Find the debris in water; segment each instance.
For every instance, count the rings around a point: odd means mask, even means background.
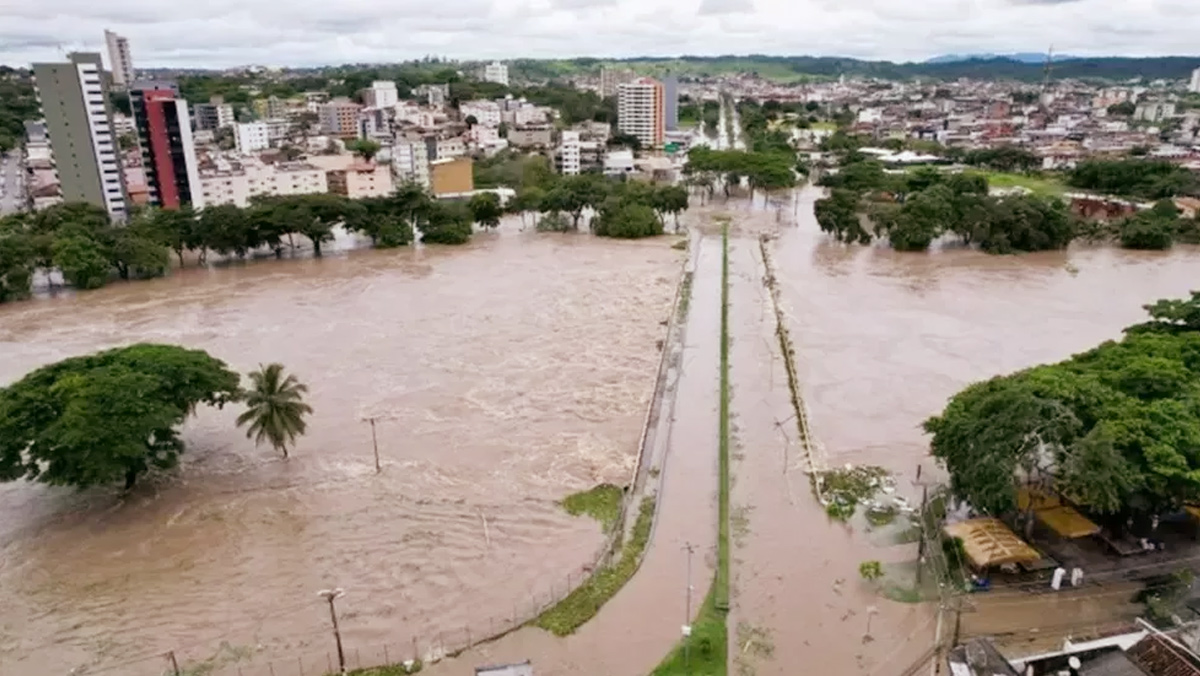
[[[868,503],[868,514],[878,504],[881,511],[894,510],[888,519],[888,523],[899,508],[891,503],[885,506],[874,502],[874,497],[881,491],[890,495],[895,489],[894,480],[884,468],[876,466],[847,464],[841,469],[830,470],[818,476],[818,491],[826,499],[826,510],[829,516],[841,520],[848,520],[855,512],[860,503]]]

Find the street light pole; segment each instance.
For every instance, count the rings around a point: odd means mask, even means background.
[[[377,473],[381,473],[381,467],[377,442],[375,422],[375,418],[371,417],[369,420],[371,427],[374,452],[375,464]]]
[[[689,541],[684,548],[687,553],[687,571],[685,600],[685,621],[683,625],[683,641],[685,669],[690,666],[690,649],[691,621],[691,595],[692,587],[691,583],[693,546]]]
[[[337,588],[318,591],[318,595],[326,600],[329,605],[331,620],[336,643],[339,662],[339,673],[344,674],[346,673],[345,659],[334,602],[338,598],[342,596],[345,592],[340,588]]]

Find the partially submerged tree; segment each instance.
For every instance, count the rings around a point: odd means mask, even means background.
[[[84,487],[122,481],[128,490],[150,467],[172,468],[185,448],[177,429],[200,404],[220,406],[239,398],[238,375],[204,352],[170,345],[140,344],[64,360],[38,369],[7,388],[0,389],[0,480],[34,480],[54,485]]]
[[[998,515],[1014,510],[1018,485],[1032,479],[1049,485],[1095,513],[1154,513],[1200,499],[1200,293],[1193,292],[1191,300],[1164,300],[1146,307],[1155,320],[1129,328],[1123,341],[1111,341],[1058,364],[1046,365],[972,385],[953,397],[942,414],[925,422],[925,429],[933,435],[932,452],[950,472],[952,492],[979,509]]]

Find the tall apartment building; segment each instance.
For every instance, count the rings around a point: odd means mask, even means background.
[[[402,182],[414,183],[426,189],[430,188],[430,155],[429,148],[424,138],[420,136],[402,137],[398,136],[392,147],[392,161],[395,172]]]
[[[630,82],[636,79],[636,74],[629,70],[602,67],[600,74],[600,95],[604,98],[616,96],[619,85]]]
[[[239,123],[234,126],[236,147],[241,155],[250,155],[257,151],[266,149],[270,147],[270,132],[268,124],[262,120],[257,122]]]
[[[1193,93],[1200,93],[1200,67],[1192,71],[1189,87],[1189,91]]]
[[[235,121],[235,115],[231,105],[224,103],[223,97],[213,96],[207,104],[194,104],[193,111],[197,130],[214,130],[233,125]]]
[[[134,83],[133,65],[127,38],[105,29],[105,39],[109,57],[113,83],[119,88],[125,89]]]
[[[580,133],[577,131],[563,130],[556,158],[559,172],[564,175],[578,175],[581,170],[581,148]]]
[[[664,126],[666,131],[676,131],[678,128],[678,106],[679,102],[678,85],[678,78],[672,75],[668,75],[663,81],[664,103]]]
[[[665,122],[664,89],[662,83],[650,78],[640,78],[631,82],[620,84],[618,88],[618,130],[622,133],[637,137],[643,147],[654,148],[663,146],[665,130]]]
[[[63,200],[67,202],[85,202],[104,208],[114,219],[123,220],[127,213],[126,198],[122,186],[120,165],[100,53],[73,53],[65,63],[33,63],[35,84],[45,120],[52,154]]]
[[[485,66],[483,72],[483,81],[501,84],[505,86],[509,86],[509,79],[508,66],[497,61],[493,62]]]
[[[199,198],[199,172],[187,102],[178,96],[177,88],[173,83],[141,82],[132,84],[130,95],[131,107],[142,143],[142,164],[151,203],[167,209],[176,209],[187,203],[199,208],[204,205]]]
[[[370,88],[363,90],[363,96],[364,104],[369,107],[384,108],[395,106],[399,101],[399,96],[397,87],[395,82],[391,81],[374,81]]]
[[[341,138],[356,138],[359,133],[358,117],[360,106],[347,98],[337,98],[321,106],[319,115],[322,129],[328,133]]]

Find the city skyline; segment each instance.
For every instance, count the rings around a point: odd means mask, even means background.
[[[838,56],[906,62],[952,53],[1045,51],[1048,46],[1078,56],[1158,56],[1195,54],[1193,37],[1200,25],[1185,0],[1160,0],[1137,6],[1106,0],[935,0],[917,5],[900,5],[882,0],[691,0],[683,3],[666,0],[449,0],[431,7],[413,0],[355,1],[333,5],[306,0],[290,5],[286,13],[261,0],[170,6],[138,0],[124,0],[96,5],[78,0],[53,0],[49,3],[6,8],[4,26],[0,28],[0,63],[13,66],[61,58],[62,51],[103,51],[103,30],[108,29],[130,39],[138,67],[221,68],[252,64],[299,67],[361,62],[388,63],[435,55],[462,60],[592,57],[605,58],[742,54]]]

